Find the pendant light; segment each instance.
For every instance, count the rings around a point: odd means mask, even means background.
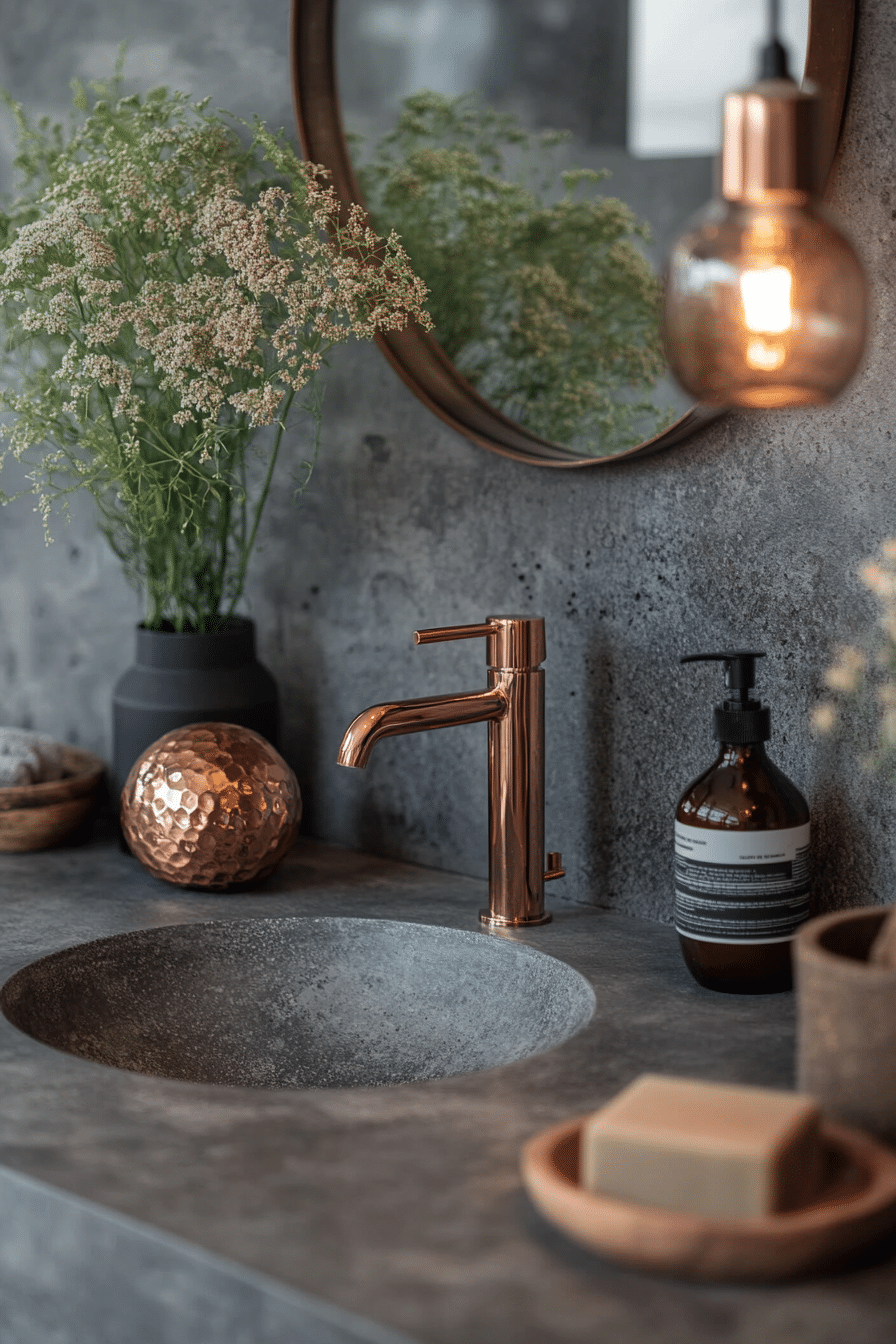
[[[866,288],[863,269],[852,247],[817,197],[820,186],[818,97],[811,87],[801,88],[789,77],[786,52],[778,37],[778,0],[769,0],[770,36],[762,52],[759,82],[725,98],[720,200],[714,200],[690,222],[670,253],[666,283],[664,321],[667,356],[676,379],[691,396],[704,404],[767,407],[826,404],[846,386],[860,362],[866,334]]]

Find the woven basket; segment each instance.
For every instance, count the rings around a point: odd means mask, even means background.
[[[61,843],[74,833],[88,818],[96,807],[104,771],[104,762],[92,753],[75,747],[66,746],[61,750],[67,774],[64,778],[30,785],[7,787],[0,787],[0,852],[21,852],[50,848]]]

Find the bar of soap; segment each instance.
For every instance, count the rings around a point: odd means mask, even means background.
[[[646,1074],[639,1077],[584,1123],[580,1155],[580,1183],[590,1190],[641,1205],[720,1218],[760,1217],[808,1205],[819,1191],[825,1171],[818,1104],[810,1097],[752,1086],[726,1085]]]

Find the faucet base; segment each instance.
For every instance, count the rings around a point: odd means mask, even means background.
[[[510,918],[495,914],[486,908],[479,911],[479,918],[482,923],[490,927],[502,928],[541,925],[551,921],[552,917],[551,912],[546,911],[530,917],[524,917]]]

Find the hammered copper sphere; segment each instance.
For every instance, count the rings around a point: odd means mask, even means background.
[[[125,838],[135,856],[157,877],[181,886],[217,891],[267,877],[280,862],[296,840],[301,813],[301,798],[296,777],[285,761],[265,739],[250,729],[230,724],[211,722],[188,725],[163,735],[145,751],[132,768],[122,792],[121,819]]]

